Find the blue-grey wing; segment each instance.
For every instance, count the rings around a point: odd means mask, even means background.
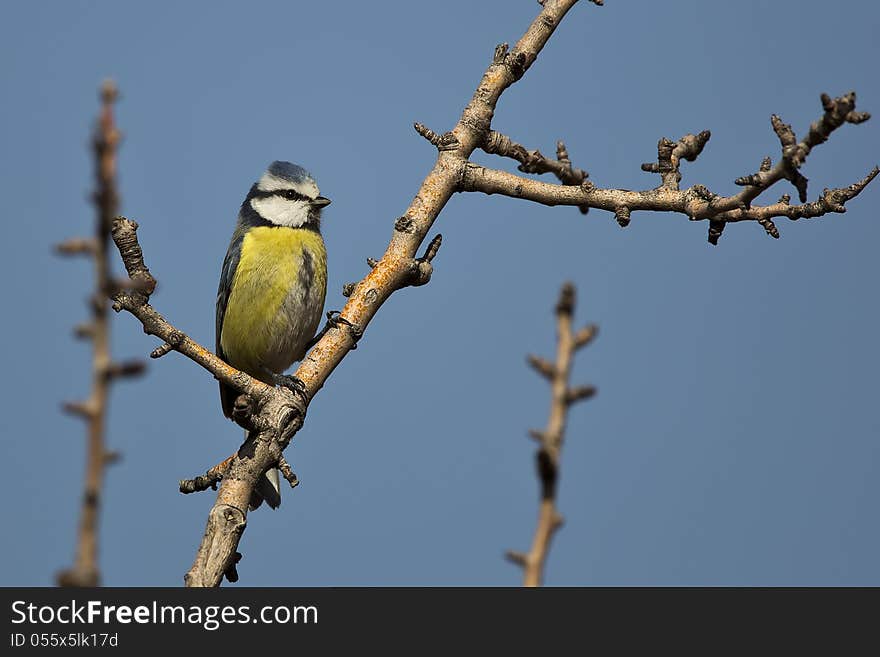
[[[227,360],[221,345],[221,338],[223,323],[235,273],[239,263],[244,233],[239,227],[233,235],[222,266],[216,302],[215,338],[216,342],[215,352],[220,359]],[[220,383],[221,402],[224,414],[230,418],[235,399],[238,394],[234,389]]]

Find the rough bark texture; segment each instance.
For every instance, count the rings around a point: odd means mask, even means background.
[[[144,265],[133,222],[120,217],[114,224],[113,235],[133,282],[132,288],[115,296],[114,309],[131,311],[142,323],[145,331],[165,341],[152,355],[156,358],[176,349],[247,396],[239,399],[234,419],[251,431],[251,436],[220,475],[220,489],[193,566],[185,577],[189,586],[218,586],[224,573],[234,578],[238,543],[246,525],[248,502],[253,485],[265,470],[278,464],[285,447],[304,421],[308,404],[343,358],[356,344],[383,303],[399,288],[428,283],[432,273],[432,260],[440,245],[439,235],[431,242],[421,259],[415,255],[452,193],[468,191],[505,194],[550,205],[570,205],[611,211],[622,226],[629,224],[631,210],[680,211],[695,220],[709,220],[710,240],[715,242],[727,222],[756,220],[771,233],[771,216],[806,217],[844,210],[843,203],[858,194],[877,171],[847,189],[827,191],[818,202],[794,207],[782,201],[772,206],[753,207],[751,201],[774,182],[786,178],[805,190],[797,169],[812,148],[845,122],[858,123],[868,116],[854,112],[854,94],[833,101],[823,96],[826,113],[803,142],[793,144],[791,131],[777,130],[783,145],[782,158],[775,167],[763,167],[738,195],[721,198],[698,185],[682,191],[678,189],[680,160],[693,160],[707,141],[709,132],[686,136],[677,142],[660,140],[657,163],[646,166],[661,175],[661,186],[642,192],[597,188],[586,179],[586,172],[572,166],[563,144],[553,161],[491,130],[495,106],[504,91],[523,76],[576,0],[545,0],[536,18],[513,48],[500,43],[470,102],[451,131],[439,134],[418,123],[415,129],[439,150],[437,159],[406,211],[394,223],[391,240],[381,260],[368,259],[371,270],[360,282],[347,284],[343,290],[349,300],[293,374],[306,384],[302,398],[284,389],[273,389],[234,369],[168,323],[148,303],[155,282]],[[551,184],[476,165],[468,160],[476,148],[516,158],[525,172],[551,172],[565,184]]]
[[[463,175],[461,190],[504,195],[533,201],[547,205],[575,205],[582,209],[595,208],[612,212],[621,227],[629,226],[632,211],[641,210],[674,212],[684,214],[693,221],[705,220],[709,222],[708,241],[716,246],[726,224],[754,220],[773,238],[779,238],[779,232],[773,221],[777,216],[793,220],[846,212],[845,203],[858,195],[880,171],[876,166],[861,180],[845,188],[827,189],[813,202],[807,203],[807,180],[799,171],[812,149],[827,140],[835,130],[846,123],[859,124],[869,119],[871,114],[855,111],[855,92],[833,99],[824,93],[819,96],[825,113],[810,126],[805,138],[798,142],[790,125],[785,124],[775,115],[771,115],[771,124],[780,141],[782,154],[774,167],[769,156],[763,159],[757,173],[736,178],[734,183],[744,187],[740,193],[721,197],[699,183],[685,190],[679,189],[681,160],[695,161],[712,135],[707,130],[695,135],[689,134],[674,142],[664,137],[658,142],[658,161],[641,165],[643,171],[660,174],[661,184],[656,188],[640,191],[598,188],[585,178],[577,185],[564,179],[561,186],[522,177],[468,162]],[[789,195],[785,194],[775,204],[754,207],[751,202],[780,180],[789,180],[798,192],[801,205],[791,205]],[[525,148],[496,133],[490,133],[481,147],[487,152],[505,155],[524,163]],[[530,168],[519,167],[521,171],[552,171],[558,175],[558,166],[549,161]],[[514,145],[503,148],[497,146],[508,142]]]

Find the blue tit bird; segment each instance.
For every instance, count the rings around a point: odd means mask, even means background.
[[[251,188],[242,204],[235,229],[223,263],[216,304],[216,354],[229,364],[268,384],[290,386],[302,383],[281,374],[294,363],[302,359],[320,323],[326,292],[326,252],[320,229],[321,212],[331,201],[322,196],[312,176],[300,166],[284,161],[274,161]],[[261,478],[250,501],[253,510],[264,500],[274,509],[281,503],[278,469],[271,469]],[[231,418],[235,400],[240,393],[221,382],[220,395],[224,416]]]

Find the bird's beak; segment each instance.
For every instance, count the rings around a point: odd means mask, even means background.
[[[311,205],[318,208],[323,208],[331,203],[331,199],[321,196],[320,196],[311,201]]]

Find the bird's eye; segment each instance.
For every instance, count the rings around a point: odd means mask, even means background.
[[[301,200],[302,198],[301,194],[300,194],[294,190],[283,190],[281,193],[283,197],[289,200]]]

